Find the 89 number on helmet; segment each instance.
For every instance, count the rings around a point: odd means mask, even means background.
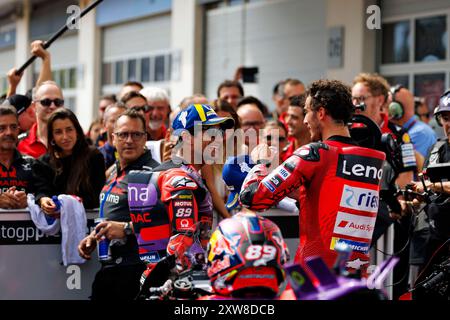
[[[269,260],[275,258],[276,254],[277,251],[275,247],[270,245],[250,245],[247,249],[246,253],[245,254],[245,258],[248,260],[265,259]]]

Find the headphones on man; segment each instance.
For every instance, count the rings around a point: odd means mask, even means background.
[[[397,101],[395,98],[396,94],[403,88],[405,88],[401,85],[399,84],[391,88],[392,100],[388,107],[389,117],[395,120],[398,120],[402,118],[404,114],[404,108],[401,102]]]

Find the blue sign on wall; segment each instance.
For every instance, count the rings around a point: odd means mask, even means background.
[[[7,30],[2,31],[0,27],[0,48],[4,48],[12,46],[15,44],[16,36],[16,30],[15,28]]]
[[[172,4],[172,0],[133,0],[129,1],[117,0],[108,0],[101,3],[96,10],[96,22],[98,26],[103,26],[124,21],[149,15],[167,12],[171,11]]]

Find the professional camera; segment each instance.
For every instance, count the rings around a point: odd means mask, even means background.
[[[421,290],[431,298],[436,299],[450,300],[450,256],[445,261],[441,263],[434,266],[434,271],[423,281],[417,285],[414,290]]]
[[[450,163],[436,163],[427,167],[425,174],[430,180],[432,182],[450,181]]]

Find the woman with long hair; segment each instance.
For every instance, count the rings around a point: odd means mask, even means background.
[[[36,202],[41,206],[42,210],[51,216],[57,214],[56,210],[56,206],[51,197],[55,195],[64,194],[76,195],[82,199],[84,207],[88,209],[99,207],[99,194],[105,182],[105,168],[103,156],[96,148],[88,145],[83,131],[75,114],[69,109],[62,108],[55,111],[50,117],[48,121],[48,139],[49,143],[47,153],[37,160],[33,170],[36,182]]]

